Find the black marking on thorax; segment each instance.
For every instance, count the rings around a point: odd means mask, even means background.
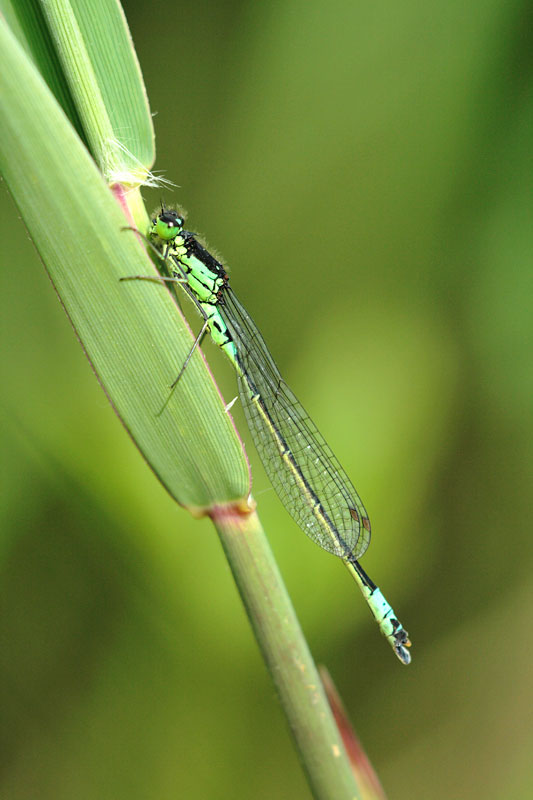
[[[188,256],[194,256],[203,263],[218,277],[223,279],[226,284],[229,278],[224,267],[207,249],[202,246],[191,232],[186,231],[182,231],[181,235],[184,241],[184,246],[186,247]]]

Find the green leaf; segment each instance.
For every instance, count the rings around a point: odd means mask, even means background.
[[[116,0],[94,0],[90,3],[79,0],[51,0],[39,3],[34,0],[25,0],[12,4],[4,0],[6,16],[18,38],[22,43],[88,147],[108,182],[135,185],[145,183],[155,159],[154,134],[152,120],[140,69],[122,8]]]
[[[166,287],[141,281],[120,282],[122,277],[157,273],[135,234],[121,230],[125,220],[118,203],[67,119],[26,54],[2,20],[0,24],[0,99],[5,131],[0,146],[0,165],[63,304],[107,393],[149,463],[174,497],[191,510],[208,512],[215,523],[259,643],[278,690],[315,797],[353,799],[358,796],[354,779],[310,654],[257,517],[248,506],[249,474],[242,448],[198,351],[194,354],[184,376],[170,396],[168,386],[190,350],[191,339]],[[114,187],[117,198],[140,219],[143,213],[137,189],[126,195],[121,187]],[[84,58],[79,69],[90,67]]]
[[[0,166],[60,298],[107,395],[148,462],[175,499],[194,511],[246,498],[249,491],[249,473],[241,445],[200,354],[194,354],[185,377],[175,389],[163,413],[157,415],[169,395],[169,386],[190,349],[191,337],[167,289],[144,281],[120,282],[122,276],[157,273],[134,233],[122,230],[126,221],[120,208],[59,105],[3,19],[0,23],[0,107],[3,127],[0,145]],[[139,199],[133,191],[129,204],[139,206]]]
[[[82,124],[80,119],[57,53],[39,0],[0,0],[0,8],[11,30],[32,60],[80,136],[85,140]]]

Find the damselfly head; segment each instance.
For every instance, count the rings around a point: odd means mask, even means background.
[[[170,209],[166,209],[162,206],[160,211],[156,217],[152,221],[152,234],[157,236],[164,241],[171,241],[182,231],[184,222],[184,216],[176,211]]]

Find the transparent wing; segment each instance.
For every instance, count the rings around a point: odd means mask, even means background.
[[[258,329],[231,289],[227,287],[218,307],[236,347],[239,390],[250,431],[268,477],[286,509],[309,537],[324,549],[341,557],[361,558],[370,541],[370,521],[362,502],[350,480],[301,404],[282,378],[276,365]]]

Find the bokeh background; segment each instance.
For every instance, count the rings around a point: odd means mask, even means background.
[[[261,469],[237,407],[235,416],[249,449],[260,513],[315,658],[327,666],[390,798],[528,798],[533,796],[532,577],[532,369],[531,20],[523,0],[383,3],[251,2],[148,4],[129,0],[124,5],[147,86],[157,134],[157,167],[180,187],[163,197],[188,209],[190,229],[203,233],[231,268],[233,287],[254,316],[282,370],[358,487],[372,518],[374,537],[363,563],[387,595],[413,638],[413,664],[406,670],[394,659],[341,563],[309,542],[284,512]],[[207,521],[195,521],[173,503],[144,463],[110,408],[72,332],[4,185],[0,190],[3,267],[0,292],[2,413],[1,540],[1,796],[9,799],[310,797],[269,677],[259,655],[216,535]],[[228,401],[237,393],[230,367],[208,342],[205,349]],[[146,193],[149,209],[157,204],[161,192]]]

